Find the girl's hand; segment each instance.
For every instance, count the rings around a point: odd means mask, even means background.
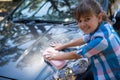
[[[59,52],[58,51],[51,47],[47,48],[43,53],[43,57],[46,59],[44,60],[50,60],[54,59],[55,55]]]
[[[61,43],[53,42],[49,45],[52,47],[56,50],[60,50],[64,49],[63,45]]]
[[[44,58],[47,60],[53,60],[56,54],[57,53],[54,53],[50,51],[48,51],[48,53],[44,55]]]

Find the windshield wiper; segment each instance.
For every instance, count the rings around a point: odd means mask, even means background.
[[[3,76],[0,76],[0,78],[4,79],[13,80],[18,80],[16,79]]]
[[[13,19],[13,22],[18,23],[28,23],[32,22],[37,23],[45,23],[58,24],[65,24],[74,23],[69,21],[68,22],[64,21],[58,21],[46,20],[35,19],[31,19],[27,18],[29,19]]]

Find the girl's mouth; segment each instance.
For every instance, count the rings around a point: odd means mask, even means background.
[[[86,26],[83,30],[85,32],[87,32],[90,28]]]

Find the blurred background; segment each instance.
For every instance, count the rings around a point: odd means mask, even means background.
[[[0,20],[2,20],[8,13],[9,15],[9,11],[10,13],[20,2],[21,1],[23,0],[0,0]]]

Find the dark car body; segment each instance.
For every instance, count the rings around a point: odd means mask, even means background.
[[[62,43],[65,42],[72,40],[73,37],[71,36],[78,37],[80,34],[81,36],[80,31],[77,26],[74,19],[73,18],[73,14],[72,16],[75,6],[76,8],[77,3],[71,0],[67,1],[68,0],[24,0],[26,1],[22,1],[20,5],[9,15],[2,21],[0,23],[0,71],[0,79],[9,79],[28,80],[45,80],[49,75],[53,73],[53,71],[51,67],[47,64],[45,63],[43,58],[42,55],[42,51],[49,45],[51,41],[58,41]],[[79,35],[77,34],[75,33],[79,33]]]
[[[82,37],[83,33],[82,32],[78,27],[73,17],[74,10],[76,6],[80,0],[23,0],[17,8],[8,15],[5,19],[0,22],[0,80],[12,79],[23,80],[43,80],[47,79],[50,75],[54,73],[54,71],[44,60],[42,56],[43,51],[48,47],[50,43],[54,41],[58,42],[63,43],[63,44],[72,40],[79,37]]]

